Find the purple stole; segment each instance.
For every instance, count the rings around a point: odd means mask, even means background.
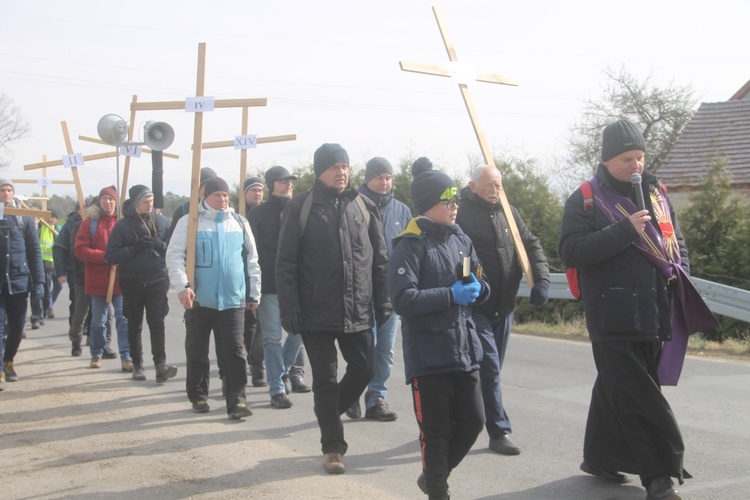
[[[653,209],[650,215],[656,219],[660,232],[651,223],[647,223],[644,232],[639,233],[640,237],[632,243],[665,277],[668,283],[672,282],[671,309],[672,341],[664,342],[658,368],[659,384],[676,386],[681,373],[689,336],[696,332],[718,326],[718,322],[681,266],[680,250],[671,217],[665,189],[660,183],[658,188],[650,187],[649,194]],[[594,177],[590,182],[594,198],[594,202],[611,222],[615,223],[638,211],[636,205],[628,198],[608,189],[602,189]]]

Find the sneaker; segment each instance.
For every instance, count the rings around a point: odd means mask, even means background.
[[[117,354],[110,348],[105,346],[102,358],[105,359],[115,359],[117,358]],[[85,345],[88,345],[88,341],[87,344]]]
[[[0,392],[4,390],[5,388],[5,375],[4,371],[0,371]]]
[[[39,329],[40,327],[40,322],[36,321],[32,321],[31,324],[31,329],[34,330]]]
[[[82,349],[80,343],[72,343],[71,356],[74,357],[80,357],[82,354]]]
[[[387,404],[382,398],[377,398],[376,404],[367,408],[365,414],[365,418],[370,419],[376,419],[382,421],[395,421],[398,417],[397,413],[390,410]]]
[[[311,388],[305,381],[301,375],[294,375],[290,377],[292,387],[292,391],[298,393],[306,393],[311,392]]]
[[[282,380],[284,383],[285,389],[285,393],[289,395],[292,391],[292,387],[290,379],[288,375],[284,375],[283,377],[282,375]]]
[[[175,377],[178,371],[178,367],[173,365],[160,364],[156,366],[156,383],[164,383],[169,379]]]
[[[131,373],[133,370],[133,362],[130,360],[122,360],[121,364],[121,368],[122,372]]]
[[[19,380],[19,378],[14,368],[13,361],[6,361],[4,364],[4,370],[5,378],[7,382],[15,382]]]
[[[359,401],[357,401],[350,407],[345,411],[346,415],[351,419],[357,419],[361,418],[361,407]]]
[[[192,408],[195,413],[205,413],[209,412],[210,408],[206,400],[201,400],[196,402],[192,403]]]
[[[500,454],[507,455],[519,455],[521,451],[519,447],[515,444],[508,433],[503,433],[500,437],[496,438],[490,438],[489,443],[489,448],[496,452]]]
[[[54,311],[52,307],[50,307],[47,312],[47,317],[51,319],[54,319],[55,317]]]
[[[145,370],[141,367],[134,367],[132,373],[132,379],[138,381],[145,381],[146,379]]]
[[[92,357],[90,364],[90,368],[94,369],[98,369],[102,368],[101,359],[102,358],[96,357]]]
[[[345,467],[343,462],[343,458],[341,454],[333,452],[334,453],[324,453],[324,470],[329,474],[340,474],[345,472]]]
[[[293,406],[292,402],[285,393],[279,393],[271,397],[271,407],[279,409],[285,409],[289,408]]]
[[[240,419],[251,416],[252,412],[250,408],[244,403],[238,401],[232,408],[228,413],[228,416],[233,419]]]

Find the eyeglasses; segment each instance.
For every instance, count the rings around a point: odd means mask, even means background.
[[[444,204],[450,211],[457,209],[458,206],[461,201],[461,197],[455,197],[455,198],[445,201],[441,201],[440,203]]]

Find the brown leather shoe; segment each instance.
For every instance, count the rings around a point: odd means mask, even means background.
[[[134,366],[132,361],[128,360],[122,360],[121,364],[121,368],[122,372],[131,373],[132,373]]]
[[[95,369],[97,369],[102,368],[101,359],[102,358],[96,357],[92,357],[91,361],[90,362],[90,368]]]
[[[345,472],[345,468],[342,455],[338,453],[333,452],[324,454],[324,467],[325,471],[329,474],[340,474]]]

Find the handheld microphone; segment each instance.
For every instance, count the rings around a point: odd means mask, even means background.
[[[636,204],[639,210],[646,210],[645,202],[642,189],[642,176],[638,173],[633,173],[630,178],[633,188],[635,192]]]

